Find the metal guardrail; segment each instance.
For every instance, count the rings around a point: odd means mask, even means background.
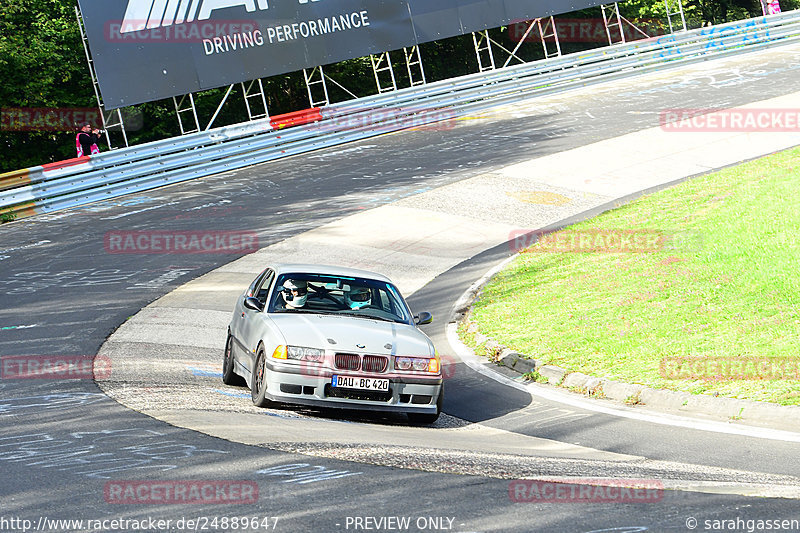
[[[409,88],[333,105],[177,137],[95,155],[12,172],[0,175],[0,214],[9,213],[20,216],[61,210],[303,153],[414,126],[422,126],[537,95],[546,94],[685,64],[800,40],[800,14],[799,10],[616,45]]]

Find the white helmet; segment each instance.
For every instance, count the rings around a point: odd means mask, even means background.
[[[282,295],[287,307],[296,308],[302,308],[306,303],[308,294],[307,282],[302,280],[289,280],[284,281]]]
[[[369,288],[365,287],[352,287],[344,293],[345,303],[352,309],[357,309],[369,305],[371,302],[371,292]]]

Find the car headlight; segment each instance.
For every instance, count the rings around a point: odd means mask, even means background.
[[[287,359],[302,360],[313,362],[322,362],[325,353],[324,350],[310,347],[287,346]]]
[[[440,366],[438,356],[430,358],[404,357],[395,357],[395,370],[415,371],[437,373],[440,371]]]

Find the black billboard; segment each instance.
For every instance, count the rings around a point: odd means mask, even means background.
[[[525,20],[573,11],[602,4],[596,0],[557,1],[553,0],[79,0],[104,104],[111,109],[180,95],[396,49]]]

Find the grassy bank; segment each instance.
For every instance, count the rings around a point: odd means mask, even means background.
[[[627,231],[666,237],[656,251],[616,252],[612,241],[601,242],[595,251],[564,252],[542,251],[538,244],[528,249],[487,285],[474,305],[472,316],[482,333],[515,350],[541,361],[595,376],[655,387],[788,404],[800,404],[800,381],[785,378],[745,380],[699,375],[686,366],[679,374],[690,379],[667,379],[659,369],[664,358],[695,357],[735,358],[744,362],[751,357],[788,358],[798,362],[800,347],[800,149],[795,149],[694,179],[570,228],[565,237],[548,236],[546,250],[563,249],[555,245],[583,235],[620,235]]]

